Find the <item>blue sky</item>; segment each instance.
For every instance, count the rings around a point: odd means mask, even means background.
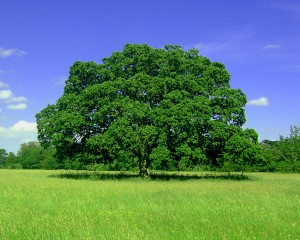
[[[54,103],[62,94],[64,82],[68,77],[69,68],[76,60],[101,62],[102,58],[110,56],[112,52],[122,50],[125,43],[145,43],[157,49],[167,44],[179,44],[185,49],[198,48],[201,54],[212,60],[224,63],[231,76],[231,87],[241,89],[247,95],[248,103],[245,108],[247,120],[245,127],[254,128],[259,134],[261,140],[265,139],[276,140],[281,135],[288,135],[290,125],[300,125],[299,103],[300,99],[300,2],[296,0],[251,0],[247,1],[237,0],[189,0],[185,1],[177,0],[146,0],[142,1],[134,0],[103,0],[69,1],[47,0],[41,1],[1,0],[0,8],[0,148],[16,152],[22,142],[36,140],[37,135],[35,119],[35,115],[49,104]]]

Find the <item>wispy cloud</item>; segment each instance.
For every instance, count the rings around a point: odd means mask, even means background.
[[[264,46],[260,49],[262,50],[277,49],[283,48],[282,47],[282,46],[278,44],[268,44]]]
[[[12,73],[16,71],[12,69],[6,70],[0,69],[0,74],[3,74]]]
[[[206,54],[208,53],[219,52],[228,50],[231,46],[231,43],[229,42],[212,42],[208,43],[202,42],[198,42],[200,43],[196,43],[193,47],[199,50],[201,54],[202,53]]]
[[[287,70],[294,72],[300,72],[300,65],[290,65],[286,66]]]
[[[55,80],[55,85],[58,86],[64,86],[65,85],[65,81],[69,78],[67,76],[63,76],[61,77],[60,77],[56,79]]]
[[[213,61],[219,61],[228,63],[233,60],[235,64],[249,62],[256,62],[258,58],[266,57],[276,59],[282,58],[284,55],[286,58],[290,58],[290,54],[287,53],[288,49],[287,47],[283,48],[283,43],[279,43],[272,39],[266,40],[269,42],[263,41],[260,35],[260,30],[254,26],[244,26],[243,29],[237,30],[236,31],[220,32],[220,34],[210,41],[200,41],[193,44],[187,45],[183,48],[188,49],[195,48],[199,50],[199,54],[205,56],[209,57]]]
[[[15,56],[20,57],[26,54],[26,52],[22,50],[20,50],[16,48],[8,49],[0,48],[0,57],[5,58],[12,56]]]
[[[200,42],[186,46],[184,47],[188,49],[195,48],[199,50],[200,55],[206,56],[213,59],[217,57],[217,61],[227,59],[225,60],[232,59],[234,60],[243,58],[244,59],[248,58],[256,54],[258,48],[259,48],[258,44],[255,40],[256,34],[252,29],[246,29],[246,30],[226,32],[220,35],[219,39],[215,39],[210,42]]]
[[[268,98],[264,97],[262,97],[258,99],[249,100],[247,103],[248,106],[267,106],[269,105],[269,101]]]
[[[9,104],[7,107],[7,109],[14,110],[22,110],[27,109],[27,104],[23,103],[18,103],[20,104]]]
[[[9,98],[9,102],[27,102],[27,98],[22,96],[20,97],[14,97],[10,99]]]
[[[8,84],[4,83],[5,82],[0,81],[0,88],[8,88],[9,87]]]
[[[273,2],[272,0],[269,6],[274,9],[289,12],[290,14],[290,16],[294,17],[292,18],[300,19],[300,2],[298,1],[284,0],[286,1],[280,0],[274,0]]]

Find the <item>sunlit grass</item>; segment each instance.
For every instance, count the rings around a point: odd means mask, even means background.
[[[300,233],[300,175],[294,174],[280,174],[260,173],[250,174],[250,181],[232,181],[216,179],[208,179],[181,181],[174,180],[168,181],[160,181],[136,179],[96,181],[53,178],[47,176],[60,173],[57,171],[50,171],[0,170],[0,239],[148,239],[299,239]]]

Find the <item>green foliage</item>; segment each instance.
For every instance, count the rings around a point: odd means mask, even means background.
[[[6,161],[8,155],[5,149],[0,149],[0,168],[1,168],[5,165],[5,161]]]
[[[300,172],[300,127],[296,125],[292,125],[290,131],[290,137],[285,137],[281,136],[279,141],[270,141],[266,140],[261,143],[265,160],[265,165],[262,169],[267,171],[296,172]]]
[[[108,164],[115,170],[126,170],[138,167],[141,175],[148,175],[148,168],[171,170],[188,170],[198,165],[205,165],[219,167],[223,165],[225,161],[233,161],[242,164],[242,158],[246,157],[246,163],[260,159],[259,148],[256,141],[251,140],[257,136],[254,130],[243,131],[241,127],[245,122],[244,107],[247,101],[243,92],[238,89],[232,89],[229,84],[230,76],[223,64],[212,62],[208,59],[199,55],[196,49],[185,51],[179,46],[168,45],[163,49],[154,49],[146,45],[127,44],[122,52],[115,52],[109,57],[104,59],[102,64],[76,61],[70,69],[70,75],[66,83],[63,94],[54,105],[49,105],[36,115],[38,130],[38,139],[44,147],[55,146],[57,159],[67,168],[83,168],[90,164]],[[235,150],[230,144],[241,146],[241,150]]]
[[[106,164],[90,164],[86,166],[86,170],[91,171],[109,171],[109,166]]]
[[[299,171],[300,171],[300,127],[295,125],[291,127],[290,132],[290,136],[285,138],[283,137],[280,138],[279,150],[281,154],[281,160],[282,160],[287,163],[288,167],[288,169],[294,172]]]
[[[58,169],[60,166],[57,161],[55,157],[55,149],[53,146],[45,149],[37,142],[28,142],[20,145],[20,148],[16,156],[12,151],[7,154],[5,150],[1,151],[0,152],[3,152],[3,159],[1,165],[2,168],[15,169]]]
[[[35,142],[27,142],[29,143],[25,143],[21,144],[20,148],[17,154],[17,158],[19,159],[19,163],[21,164],[24,169],[36,169],[40,168],[39,163],[40,165],[40,160],[41,162],[39,151],[40,153],[39,143]]]
[[[12,169],[22,169],[22,165],[19,162],[17,157],[14,153],[10,152],[9,153],[6,159],[5,164],[5,168]]]
[[[258,163],[260,163],[263,159],[262,151],[261,147],[257,144],[258,142],[258,136],[256,132],[252,129],[247,129],[239,135],[238,134],[234,135],[230,138],[226,144],[224,154],[222,160],[230,164],[234,164],[238,167],[234,170],[245,170],[246,166],[253,166]]]
[[[45,149],[39,145],[40,150],[39,153],[40,157],[39,155],[40,162],[39,165],[41,169],[56,169],[60,168],[60,166],[55,157],[55,153],[56,153],[55,147],[52,146]]]

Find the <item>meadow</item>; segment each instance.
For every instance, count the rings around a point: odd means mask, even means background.
[[[198,179],[184,181],[174,180],[167,181],[142,179],[136,178],[131,179],[92,181],[48,177],[60,171],[34,170],[9,170],[1,169],[0,174],[0,239],[4,240],[23,239],[157,239],[291,239],[300,239],[300,174],[249,173],[250,180],[238,181],[222,179]]]

